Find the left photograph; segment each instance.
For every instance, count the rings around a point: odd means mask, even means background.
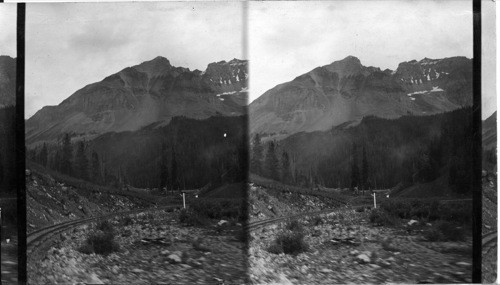
[[[18,243],[17,210],[16,157],[16,61],[17,54],[16,47],[16,36],[17,4],[0,4],[0,38],[0,226],[0,235],[1,247],[0,251],[1,271],[1,284],[17,284],[18,278]]]
[[[86,3],[26,4],[26,78],[25,90],[26,141],[27,275],[29,284],[153,284],[242,284],[247,282],[246,186],[248,169],[247,60],[243,44],[244,3]]]

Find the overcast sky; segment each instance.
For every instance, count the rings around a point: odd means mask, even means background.
[[[15,58],[17,53],[16,48],[16,34],[17,8],[17,4],[6,4],[2,3],[0,6],[0,55],[7,55]]]
[[[497,77],[496,72],[496,66],[497,62],[496,58],[496,25],[495,10],[496,2],[484,0],[482,2],[482,55],[482,81],[481,79],[482,87],[482,117],[485,119],[490,116],[493,112],[497,110],[496,81]]]
[[[472,1],[335,1],[313,2],[287,2],[250,2],[249,42],[251,102],[278,84],[292,80],[296,77],[313,69],[344,58],[349,55],[357,56],[363,65],[379,67],[383,70],[387,68],[395,70],[400,62],[427,58],[441,58],[455,56],[465,56],[472,59],[473,51]]]
[[[242,43],[243,3],[222,2],[189,3],[175,2],[154,2],[136,3],[84,3],[32,4],[26,5],[26,119],[46,105],[57,105],[76,91],[86,85],[100,80],[127,67],[161,56],[168,58],[172,65],[204,70],[209,63],[236,58],[243,59]]]

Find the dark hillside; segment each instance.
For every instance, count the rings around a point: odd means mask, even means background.
[[[0,192],[0,196],[16,196],[15,183],[15,173],[16,169],[15,156],[15,144],[16,146],[15,137],[15,107],[11,106],[11,107],[0,108]]]
[[[373,117],[365,117],[358,126],[350,127],[336,127],[327,132],[298,133],[276,143],[276,154],[281,158],[284,152],[289,159],[287,172],[291,174],[290,181],[298,185],[312,185],[319,184],[327,187],[344,188],[387,189],[399,185],[404,188],[414,185],[427,183],[442,177],[442,184],[451,188],[432,196],[438,196],[451,191],[457,194],[466,194],[471,192],[471,170],[472,160],[471,151],[472,145],[471,108],[464,108],[451,112],[429,116],[404,116],[398,119],[385,119]],[[283,173],[283,165],[280,161],[281,170]],[[264,150],[269,149],[264,145]],[[262,163],[265,165],[265,157]],[[437,186],[436,191],[440,191]]]
[[[67,174],[92,180],[97,183],[119,186],[129,185],[134,187],[147,188],[188,189],[200,188],[205,186],[214,187],[227,183],[243,181],[246,176],[247,149],[246,144],[246,116],[232,117],[215,116],[204,120],[191,119],[182,117],[175,117],[167,126],[158,126],[153,124],[134,132],[106,133],[90,141],[77,141],[77,137],[71,141],[72,165],[70,171],[60,163],[63,153],[62,142],[58,145],[47,146],[46,164],[51,168]],[[86,157],[87,173],[80,173],[82,168],[77,159],[80,143],[83,154],[79,157]],[[44,152],[42,146],[31,150],[30,157],[40,161],[40,154]]]

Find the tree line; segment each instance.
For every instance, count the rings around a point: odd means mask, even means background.
[[[81,140],[72,143],[70,134],[64,134],[56,144],[45,143],[28,151],[28,158],[53,170],[99,184],[121,187],[128,185],[141,188],[178,189],[190,189],[199,188],[209,184],[214,186],[228,182],[241,181],[246,177],[248,151],[244,126],[246,121],[245,117],[215,117],[205,120],[198,120],[183,118],[173,118],[169,125],[159,128],[149,127],[136,132],[110,133],[102,135],[90,141]]]
[[[460,194],[467,194],[472,192],[472,149],[473,143],[472,108],[463,108],[447,113],[429,116],[406,116],[396,119],[385,119],[373,117],[366,117],[356,126],[347,128],[335,127],[329,131],[294,134],[280,141],[269,141],[262,144],[260,134],[255,134],[252,138],[250,171],[270,178],[297,185],[311,187],[319,184],[327,187],[342,188],[375,189],[391,188],[398,185],[405,187],[419,183],[427,183],[444,176],[453,191]]]

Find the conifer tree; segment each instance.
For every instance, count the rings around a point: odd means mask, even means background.
[[[44,143],[39,155],[39,163],[43,166],[47,166],[48,153],[46,144]]]
[[[163,189],[163,187],[167,186],[168,173],[167,160],[167,155],[166,146],[164,142],[162,145],[160,159],[160,163],[159,172],[160,170],[159,177],[159,190]]]
[[[278,180],[279,178],[278,172],[279,163],[276,154],[274,141],[272,141],[268,144],[268,148],[267,150],[265,163],[267,176],[273,179]]]
[[[254,136],[252,144],[253,145],[250,166],[250,171],[257,174],[261,174],[262,172],[262,166],[263,148],[261,144],[261,139],[259,134],[258,133]]]
[[[174,189],[178,189],[178,185],[177,168],[177,162],[176,158],[175,149],[176,148],[172,147],[172,152],[171,171],[171,188],[173,192]]]
[[[63,138],[62,145],[62,150],[60,167],[60,171],[63,173],[70,175],[72,174],[72,165],[71,161],[72,157],[72,148],[71,141],[70,137],[68,133],[65,133]]]
[[[283,182],[288,183],[291,177],[290,168],[290,161],[288,153],[285,151],[283,151],[281,160],[282,170],[282,176],[281,178]]]
[[[357,154],[356,145],[357,144],[353,143],[352,149],[352,153],[351,172],[351,188],[353,189],[359,185],[359,169],[357,163]]]
[[[365,147],[363,147],[362,167],[362,186],[363,190],[368,188],[368,179],[369,175],[368,164],[367,160],[366,151]]]
[[[98,154],[94,151],[93,150],[91,157],[91,172],[92,178],[96,183],[100,183],[101,181],[100,176],[100,167],[99,158]]]
[[[81,179],[88,180],[88,161],[87,157],[85,153],[85,142],[81,140],[78,144],[75,160],[77,174]]]

